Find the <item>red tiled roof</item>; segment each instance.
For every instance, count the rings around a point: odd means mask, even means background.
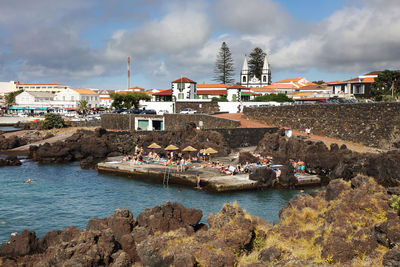
[[[263,88],[274,89],[297,89],[297,87],[295,85],[291,84],[279,84],[275,83],[267,86],[261,87]]]
[[[338,80],[334,81],[328,82],[328,84],[340,84],[345,82]]]
[[[196,83],[196,82],[185,77],[183,77],[174,81],[171,82],[173,83]]]
[[[135,90],[140,89],[138,90],[143,90],[145,89],[137,86],[127,89],[130,90]]]
[[[164,90],[160,92],[156,93],[155,93],[152,95],[159,96],[165,96],[172,95],[172,89],[166,89],[168,90]]]
[[[332,90],[325,85],[306,85],[308,86],[304,86],[297,89],[297,90],[301,91],[308,90]]]
[[[98,97],[103,100],[109,100],[113,98],[110,97]]]
[[[227,90],[197,90],[197,95],[225,95],[227,94]]]
[[[240,85],[234,85],[227,88],[228,89],[248,89],[250,88]]]
[[[251,90],[254,92],[261,92],[259,93],[266,92],[271,92],[273,93],[278,92],[276,90],[272,88],[263,87],[261,88],[252,88]]]
[[[369,77],[361,79],[362,83],[374,83],[375,82],[375,78],[373,77]]]
[[[98,94],[93,91],[89,89],[74,88],[70,88],[73,90],[79,93],[80,94],[88,95],[89,94],[96,95]]]
[[[370,76],[375,75],[379,75],[379,73],[383,72],[381,71],[373,71],[369,73],[368,73],[362,76]]]
[[[224,84],[197,84],[197,88],[228,88],[229,86],[230,85]]]
[[[65,85],[59,84],[20,84],[22,83],[18,84],[19,85],[37,86],[44,86],[42,85],[47,86],[61,86],[65,87]]]
[[[301,80],[303,78],[295,78],[291,79],[286,79],[275,82],[276,83],[284,83],[297,82]]]

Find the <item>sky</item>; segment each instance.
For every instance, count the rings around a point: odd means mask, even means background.
[[[244,56],[256,47],[260,47],[269,54],[272,76],[272,81],[290,78],[304,77],[310,81],[319,80],[329,81],[349,79],[375,70],[400,69],[400,0],[195,0],[189,1],[173,0],[0,0],[0,81],[19,81],[23,83],[59,83],[78,88],[127,89],[127,56],[131,57],[131,87],[138,86],[148,89],[169,89],[171,81],[185,76],[199,83],[213,83],[215,60],[222,42],[226,42],[233,56],[237,82],[242,67]]]

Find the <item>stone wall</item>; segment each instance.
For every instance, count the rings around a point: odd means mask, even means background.
[[[183,102],[179,101],[177,102],[176,103],[176,113],[180,113],[184,108],[190,108],[194,110],[196,110],[197,113],[212,114],[216,113],[220,111],[219,109],[218,102]]]
[[[337,104],[315,105],[301,105],[270,107],[244,108],[244,115],[250,119],[262,122],[271,125],[290,128],[303,131],[307,127],[311,128],[311,133],[364,144],[370,146],[390,149],[391,148],[400,148],[400,103],[361,103],[359,104]]]
[[[221,133],[231,148],[247,147],[252,146],[257,146],[259,142],[264,136],[267,133],[274,133],[278,131],[277,127],[273,127],[269,128],[247,128],[225,129],[209,129]]]
[[[174,130],[178,127],[183,126],[189,123],[194,123],[199,127],[202,121],[202,129],[225,128],[234,128],[240,126],[240,122],[239,121],[216,117],[204,114],[164,114],[164,130]],[[154,118],[158,118],[162,120],[163,116],[157,115],[146,115],[124,114],[101,114],[101,126],[106,129],[121,130],[135,130],[135,117],[147,118],[145,117]]]
[[[240,122],[235,120],[226,119],[204,114],[165,114],[165,130],[173,130],[180,126],[184,125],[191,122],[195,123],[197,127],[201,127],[203,129],[226,128],[235,128],[240,126]],[[202,127],[200,123],[200,122],[202,122]]]

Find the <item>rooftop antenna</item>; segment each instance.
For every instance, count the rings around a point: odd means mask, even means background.
[[[128,83],[128,87],[127,89],[131,88],[130,87],[130,56],[128,56],[127,63],[127,73]]]

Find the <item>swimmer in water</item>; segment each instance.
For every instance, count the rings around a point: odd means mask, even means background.
[[[26,183],[31,183],[32,181],[30,178],[29,179],[24,182]]]

